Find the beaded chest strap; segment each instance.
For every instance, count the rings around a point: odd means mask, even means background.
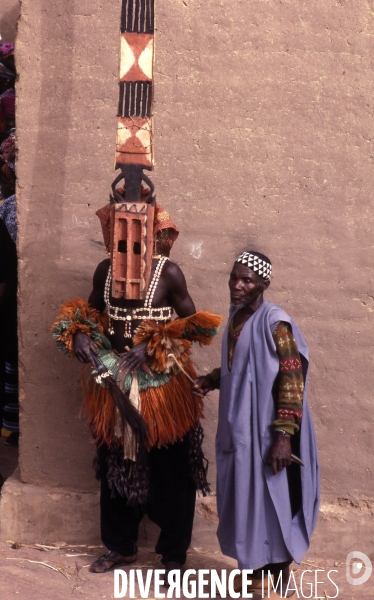
[[[132,338],[132,321],[138,320],[141,321],[148,319],[155,321],[170,321],[174,309],[170,307],[152,308],[153,297],[159,281],[163,267],[168,258],[163,256],[159,261],[152,279],[150,283],[144,303],[144,307],[131,309],[116,307],[111,305],[109,300],[111,283],[111,266],[109,268],[104,290],[104,299],[107,307],[107,311],[109,318],[109,332],[112,336],[114,332],[111,322],[112,319],[125,322],[124,333],[125,338]]]

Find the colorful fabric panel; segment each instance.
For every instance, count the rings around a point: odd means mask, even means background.
[[[300,356],[292,331],[291,326],[287,323],[280,322],[275,328],[273,334],[277,354],[279,358],[279,372],[274,387],[274,399],[276,406],[276,420],[272,423],[275,428],[282,429],[291,435],[297,432],[302,418],[302,409],[304,385],[304,381]],[[245,323],[233,328],[233,318],[229,324],[228,345],[228,365],[231,371],[236,344]],[[220,385],[220,376],[221,370],[216,368],[210,374],[214,382],[215,389],[219,389]]]
[[[234,354],[236,344],[245,323],[240,324],[238,327],[234,328],[233,325],[233,319],[231,319],[229,327],[228,342],[228,365],[229,371],[231,371]]]
[[[284,430],[292,434],[298,431],[302,416],[302,409],[304,386],[304,380],[300,355],[289,323],[280,322],[272,333],[280,363],[278,376],[275,385],[275,393],[277,408],[277,419],[273,422],[273,426]]]

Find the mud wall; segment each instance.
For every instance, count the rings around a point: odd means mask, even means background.
[[[369,0],[312,0],[306,4],[286,0],[157,0],[156,93],[155,97],[156,165],[153,176],[159,202],[169,209],[181,232],[172,257],[183,268],[197,308],[228,314],[227,277],[236,254],[252,246],[272,257],[275,276],[267,295],[295,318],[309,343],[311,360],[310,399],[319,441],[324,498],[332,499],[354,495],[374,497],[371,461],[373,450],[373,386],[372,314],[374,310],[372,209],[373,123],[373,43],[374,7]],[[90,464],[93,451],[84,423],[77,418],[80,404],[79,365],[59,355],[51,339],[50,326],[62,300],[78,296],[88,297],[94,267],[105,255],[95,211],[106,202],[113,173],[117,92],[118,36],[120,1],[23,0],[17,47],[19,160],[18,167],[20,286],[20,341],[22,380],[21,478],[28,483],[61,486],[74,490],[95,490]],[[207,448],[212,462],[217,399],[213,394],[207,406]],[[210,349],[195,353],[201,373],[219,364],[219,342]]]
[[[14,42],[16,34],[17,19],[18,19],[20,12],[20,0],[2,0],[0,10],[0,33],[2,38],[2,42]]]

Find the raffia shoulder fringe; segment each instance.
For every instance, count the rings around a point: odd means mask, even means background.
[[[55,339],[58,349],[66,355],[75,356],[73,345],[73,336],[77,331],[81,331],[91,337],[95,344],[104,348],[111,348],[110,343],[105,336],[108,328],[108,317],[106,313],[102,313],[91,307],[87,301],[80,298],[76,298],[68,301],[61,305],[58,316],[52,326],[53,338]]]
[[[174,359],[170,358],[170,354],[173,354],[175,358],[180,364],[185,365],[188,363],[192,342],[197,342],[201,345],[208,345],[212,343],[214,337],[218,332],[218,328],[222,321],[222,316],[200,311],[186,318],[179,318],[166,325],[148,320],[142,322],[136,331],[134,338],[134,343],[137,344],[143,341],[147,341],[147,352],[150,357],[149,364],[150,368],[157,372],[163,372],[167,373],[171,371],[175,364]]]

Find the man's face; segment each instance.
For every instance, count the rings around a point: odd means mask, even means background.
[[[263,293],[264,290],[269,286],[269,282],[259,276],[246,266],[235,262],[230,275],[229,283],[231,304],[236,308],[241,308],[245,306],[253,304]]]

